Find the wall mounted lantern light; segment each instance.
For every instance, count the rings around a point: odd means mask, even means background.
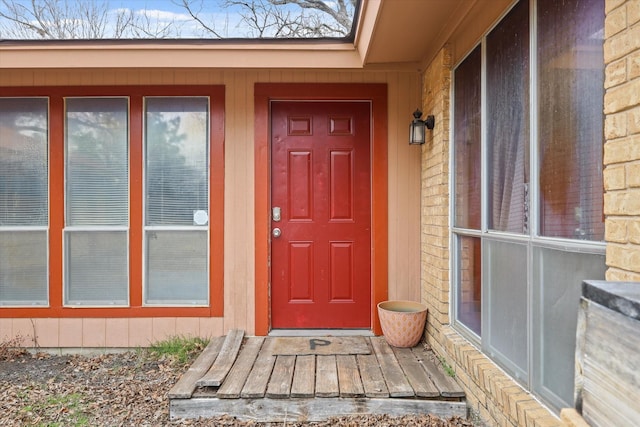
[[[435,123],[435,117],[432,115],[428,115],[425,120],[421,119],[422,115],[422,111],[420,109],[416,109],[416,110],[413,114],[414,118],[410,124],[410,138],[409,143],[412,145],[421,145],[425,143],[426,139],[426,129],[433,130]]]

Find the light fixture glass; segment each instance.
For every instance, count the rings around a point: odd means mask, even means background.
[[[420,109],[416,109],[416,110],[413,114],[414,118],[410,124],[410,138],[409,143],[412,145],[421,145],[425,143],[426,139],[426,129],[433,129],[435,124],[435,117],[432,115],[427,116],[425,120],[421,120],[422,112]]]

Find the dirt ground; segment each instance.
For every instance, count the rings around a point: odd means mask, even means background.
[[[116,354],[106,354],[94,356],[54,356],[43,353],[32,354],[21,350],[0,348],[0,425],[5,426],[240,426],[284,426],[284,424],[252,422],[241,422],[230,417],[202,420],[169,420],[167,393],[187,367],[169,358],[156,356],[145,350]],[[415,415],[402,417],[375,416],[339,417],[320,423],[286,423],[287,427],[326,426],[367,426],[388,427],[392,426],[473,427],[471,422],[458,418],[445,420],[429,415]]]

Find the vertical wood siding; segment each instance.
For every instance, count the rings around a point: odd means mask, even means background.
[[[0,76],[0,86],[151,85],[196,85],[221,84],[225,86],[225,209],[224,230],[225,236],[224,259],[224,320],[214,328],[222,333],[234,328],[243,328],[250,334],[254,333],[255,316],[254,273],[254,227],[253,90],[255,83],[286,83],[290,82],[323,83],[386,83],[388,87],[388,120],[389,270],[389,299],[420,300],[420,171],[421,147],[408,146],[408,124],[412,117],[411,113],[421,104],[420,91],[421,84],[419,72],[307,70],[273,69],[269,70],[167,69],[101,69],[97,70],[4,70]],[[90,327],[94,322],[87,322],[84,327]],[[64,342],[62,335],[57,342]]]

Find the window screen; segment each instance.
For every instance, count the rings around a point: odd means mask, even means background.
[[[534,305],[533,326],[534,348],[534,368],[533,387],[558,409],[574,406],[574,370],[577,320],[582,281],[586,278],[593,280],[604,280],[606,267],[604,255],[556,250],[548,248],[534,248],[534,281],[541,285],[535,287],[533,299]]]
[[[481,50],[478,46],[463,62],[456,70],[454,88],[454,130],[455,192],[455,227],[480,230],[481,225],[481,81]]]
[[[529,341],[528,324],[528,291],[527,246],[523,244],[484,239],[482,252],[485,259],[483,267],[483,282],[487,284],[484,290],[483,300],[487,302],[488,306],[483,312],[485,329],[483,333],[483,348],[493,357],[501,363],[517,378],[526,383],[528,382]]]
[[[529,29],[528,2],[521,1],[486,38],[487,71],[487,124],[489,196],[489,229],[517,233],[528,233],[529,137]]]
[[[458,276],[457,299],[456,297],[457,305],[456,310],[457,316],[457,320],[478,335],[481,335],[482,291],[481,285],[482,277],[481,239],[476,237],[458,236],[457,241]]]
[[[561,2],[542,1],[538,6],[538,48],[539,112],[538,116],[540,188],[540,235],[600,241],[604,238],[603,208],[603,122],[604,70],[603,66],[604,6],[603,1],[587,0],[568,0]]]

